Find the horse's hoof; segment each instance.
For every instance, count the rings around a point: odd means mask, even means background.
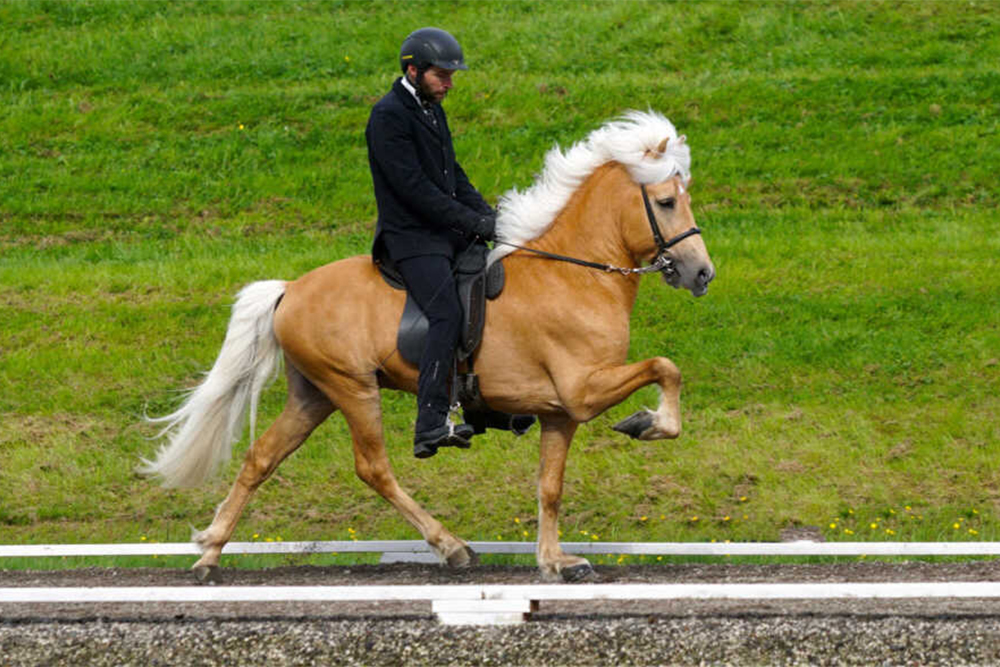
[[[595,573],[590,563],[586,562],[577,565],[562,569],[560,573],[564,582],[569,583],[578,582],[589,578]]]
[[[212,564],[211,566],[197,566],[192,569],[194,575],[197,582],[204,585],[214,585],[222,582],[221,568]]]
[[[465,545],[463,548],[456,551],[447,557],[446,563],[448,568],[454,570],[464,569],[476,566],[479,561],[478,556],[474,550]]]
[[[611,429],[625,434],[633,438],[638,439],[654,425],[655,413],[648,410],[643,410],[634,414],[614,425]]]

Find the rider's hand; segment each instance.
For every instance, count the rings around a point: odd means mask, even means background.
[[[495,229],[496,219],[495,215],[483,215],[476,220],[471,231],[474,234],[485,241],[493,241],[495,238]]]

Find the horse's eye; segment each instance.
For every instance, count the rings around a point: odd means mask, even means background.
[[[676,205],[676,199],[673,197],[669,197],[661,200],[657,200],[657,203],[661,206],[668,209],[673,210]]]

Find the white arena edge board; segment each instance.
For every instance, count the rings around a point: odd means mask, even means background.
[[[588,584],[507,585],[331,586],[257,586],[97,587],[0,587],[0,603],[69,603],[236,602],[338,602],[422,600],[529,600],[533,601],[719,599],[772,600],[837,599],[967,598],[1000,599],[1000,582],[921,582],[859,583],[834,583],[678,584]]]
[[[780,543],[732,542],[698,543],[562,542],[565,552],[582,555],[593,554],[639,555],[708,556],[1000,556],[1000,542],[822,542],[801,541]],[[200,555],[200,549],[194,543],[159,543],[143,542],[127,544],[84,544],[0,545],[0,558],[149,556]],[[431,553],[426,542],[417,540],[398,541],[322,541],[300,542],[229,542],[223,550],[223,554],[318,554],[341,553],[401,553],[424,554]],[[535,554],[535,542],[503,542],[475,541],[468,544],[479,554]]]

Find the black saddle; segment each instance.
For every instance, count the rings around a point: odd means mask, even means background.
[[[464,252],[456,261],[455,274],[463,318],[459,343],[456,355],[458,361],[468,360],[468,373],[459,374],[453,370],[452,385],[453,400],[457,399],[461,403],[466,423],[472,425],[475,433],[483,433],[488,428],[508,430],[518,435],[525,433],[535,421],[535,417],[528,415],[511,415],[492,410],[482,398],[477,376],[473,371],[470,357],[481,342],[485,319],[486,302],[497,298],[502,291],[506,280],[502,262],[495,262],[487,268],[488,246],[475,244]],[[427,318],[411,296],[408,295],[397,333],[397,349],[406,361],[418,366],[425,346],[429,324]],[[381,259],[375,263],[387,284],[397,289],[406,290],[401,276],[391,262]]]
[[[474,244],[456,259],[455,275],[463,317],[460,337],[456,356],[459,361],[465,361],[475,350],[481,341],[485,320],[486,301],[496,299],[504,289],[505,277],[502,263],[494,262],[487,271],[486,258],[490,248],[480,244]],[[397,333],[397,347],[404,360],[418,366],[425,346],[429,326],[427,318],[414,299],[408,294],[404,310]],[[397,289],[405,290],[405,286],[397,269],[389,261],[380,261],[376,264],[387,283]]]

